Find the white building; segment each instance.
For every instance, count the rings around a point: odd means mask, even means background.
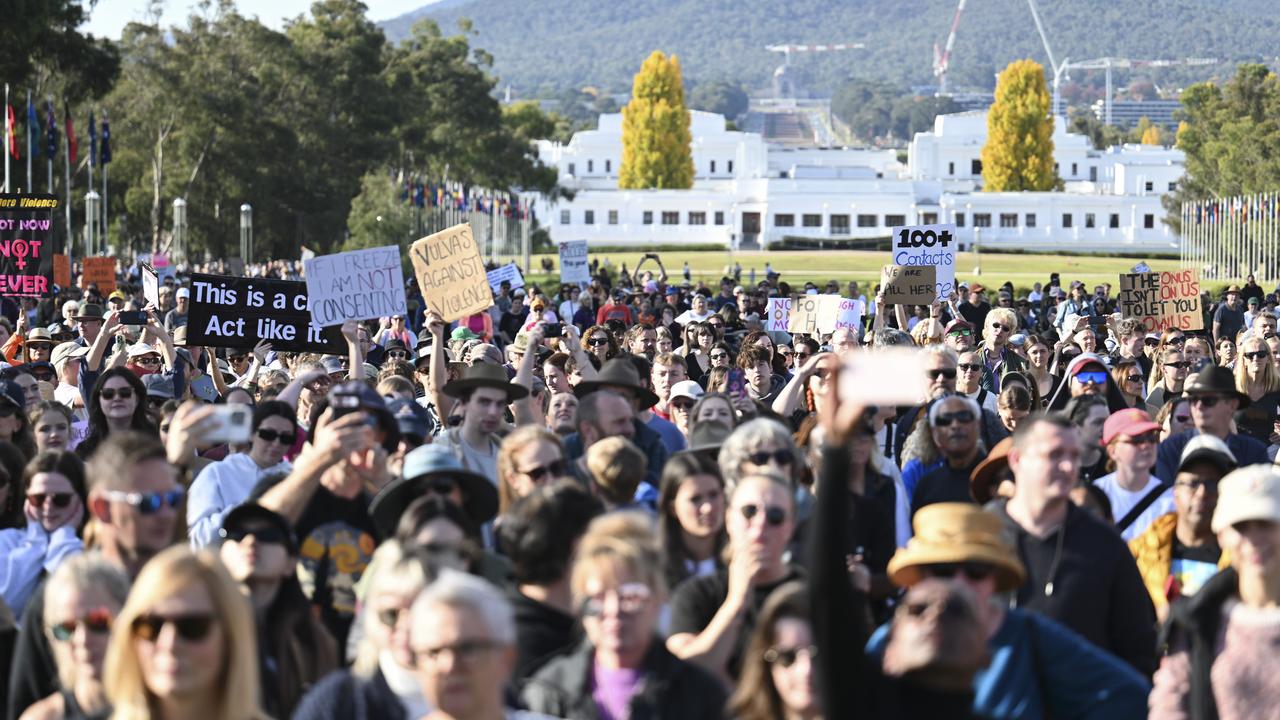
[[[540,160],[559,169],[560,184],[575,195],[572,200],[538,200],[537,211],[555,241],[586,239],[594,244],[648,246],[692,244],[767,246],[793,237],[812,240],[887,238],[893,226],[954,221],[962,244],[1043,250],[1109,251],[1132,250],[1172,251],[1178,241],[1162,222],[1161,194],[1173,189],[1183,173],[1182,151],[1150,146],[1125,146],[1097,152],[1085,137],[1068,133],[1061,118],[1054,127],[1055,160],[1065,188],[1061,192],[982,193],[981,150],[986,134],[985,112],[969,112],[937,117],[933,131],[916,135],[908,149],[906,166],[899,162],[897,150],[789,149],[768,146],[758,134],[725,130],[724,117],[694,110],[691,124],[695,182],[690,190],[618,190],[621,149],[621,114],[601,115],[598,129],[576,133],[568,144],[539,142]]]

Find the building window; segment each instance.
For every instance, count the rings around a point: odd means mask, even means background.
[[[971,175],[976,176],[980,176],[982,173],[982,161],[979,159],[973,159],[971,162]]]
[[[1116,229],[1120,227],[1120,218],[1119,214],[1115,213],[1111,213],[1109,216],[1109,228]]]
[[[877,227],[877,216],[870,214],[859,214],[856,219],[858,228],[872,228]]]
[[[576,168],[575,163],[568,163],[568,175],[572,176],[576,174]]]
[[[1017,213],[1001,213],[999,219],[1000,227],[1005,228],[1017,228]]]
[[[775,218],[774,223],[775,227],[794,227],[794,214],[775,214]]]
[[[1152,192],[1155,184],[1151,181],[1147,181],[1145,184],[1145,192]]]
[[[901,227],[906,225],[906,216],[897,214],[891,215],[887,214],[884,219],[885,227],[893,228],[894,227]]]
[[[1089,166],[1089,180],[1092,182],[1097,182],[1098,176],[1098,170],[1097,166]]]
[[[958,227],[966,227],[966,220],[965,213],[956,213],[955,218],[955,222]]]
[[[1169,182],[1168,185],[1168,191],[1171,192],[1175,191],[1177,188],[1177,182]]]
[[[948,162],[948,176],[955,176],[955,162]]]
[[[618,225],[618,210],[608,210],[608,224],[613,225]]]
[[[605,165],[605,172],[607,173],[611,173],[611,160],[607,159],[606,158]]]
[[[1144,229],[1154,229],[1154,214],[1144,214],[1144,218],[1143,223]]]
[[[584,213],[584,224],[589,225],[594,225],[594,210],[585,210]]]
[[[834,214],[829,216],[830,233],[833,235],[844,235],[848,234],[850,229],[849,224],[850,220],[850,216],[846,214]]]
[[[565,225],[570,224],[571,220],[571,214],[569,210],[561,210],[560,215],[560,224]]]
[[[818,214],[804,214],[802,217],[802,223],[803,227],[822,227],[822,216]]]
[[[922,213],[922,224],[938,224],[938,213]]]
[[[1027,213],[1025,216],[1024,226],[1028,228],[1032,228],[1036,227],[1036,214],[1032,213]]]
[[[1064,213],[1062,216],[1062,228],[1073,228],[1073,215],[1069,213]]]
[[[1071,176],[1075,178],[1078,174],[1078,163],[1072,163],[1071,168]]]
[[[589,159],[588,161],[587,170],[588,173],[592,173],[594,170],[594,161]]]
[[[692,211],[688,213],[688,225],[706,225],[706,213],[700,211],[696,212]]]
[[[728,160],[730,161],[727,161],[727,172],[731,174],[733,173],[734,169],[734,163],[732,160]]]
[[[661,221],[663,225],[679,225],[679,211],[663,211],[661,217]]]
[[[988,213],[975,213],[973,216],[973,221],[974,227],[991,227],[991,215]]]
[[[642,221],[644,225],[653,225],[653,211],[643,211]]]
[[[716,161],[711,159],[710,164],[710,173],[714,174],[716,171]]]
[[[1091,213],[1085,213],[1085,228],[1094,228],[1096,225],[1096,221],[1095,214]]]
[[[725,223],[725,216],[723,211],[716,211],[714,214],[714,224],[718,226],[723,226]]]

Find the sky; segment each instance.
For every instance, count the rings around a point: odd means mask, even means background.
[[[126,24],[132,21],[144,21],[148,0],[97,0],[90,13],[90,19],[81,30],[97,36],[119,39]],[[261,22],[275,29],[282,29],[284,21],[308,12],[313,0],[237,0],[236,4],[242,14],[250,17],[257,16]],[[368,15],[372,20],[379,21],[389,19],[428,4],[432,0],[362,0],[368,8]],[[185,19],[198,4],[196,0],[164,0],[164,12],[161,24],[185,24]],[[90,0],[82,0],[82,4],[88,5]]]

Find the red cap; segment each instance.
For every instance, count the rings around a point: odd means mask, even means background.
[[[1117,437],[1123,435],[1131,437],[1135,437],[1154,430],[1159,430],[1161,426],[1152,421],[1148,413],[1144,410],[1136,408],[1129,408],[1114,413],[1105,421],[1102,440],[1104,445],[1108,445]]]
[[[975,282],[969,288],[971,293],[984,292],[985,288],[982,284]]]

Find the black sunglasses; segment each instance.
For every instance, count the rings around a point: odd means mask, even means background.
[[[782,525],[785,521],[787,516],[786,510],[781,507],[775,506],[768,506],[763,509],[764,513],[764,517],[767,525],[775,527]],[[742,506],[739,510],[742,515],[746,520],[751,521],[761,510],[760,506],[753,504],[747,504]]]
[[[1243,357],[1252,360],[1256,360],[1269,357],[1269,351],[1264,350],[1242,353]]]
[[[950,579],[960,574],[974,581],[981,581],[995,574],[995,567],[982,563],[964,562],[962,563],[946,563],[925,565],[921,568],[928,576],[945,579]]]
[[[180,638],[187,641],[198,641],[204,639],[209,633],[215,620],[213,614],[193,614],[168,617],[153,615],[145,615],[137,617],[132,624],[132,629],[135,636],[147,641],[154,641],[159,635],[165,625],[172,624]]]
[[[789,668],[802,656],[812,661],[819,653],[817,646],[811,645],[806,647],[796,648],[771,648],[765,651],[763,658],[767,664],[777,664],[784,668]]]
[[[279,441],[282,445],[292,446],[297,438],[296,433],[285,433],[270,429],[264,428],[259,428],[256,433],[259,438],[267,442]]]
[[[1165,366],[1176,369],[1186,369],[1191,367],[1192,363],[1189,361],[1178,361],[1176,362],[1171,362],[1165,363]]]
[[[553,477],[558,476],[563,473],[564,465],[562,461],[557,460],[545,465],[532,468],[520,472],[528,476],[536,482],[540,481],[545,476],[550,475]]]
[[[592,337],[587,340],[587,344],[591,346],[600,346],[608,344],[608,339],[601,335],[597,335]]]
[[[129,387],[121,388],[105,388],[100,391],[100,397],[105,400],[110,401],[114,400],[117,396],[121,399],[129,399],[133,397],[134,393],[133,389]]]
[[[784,448],[773,452],[757,452],[749,454],[747,458],[751,463],[761,466],[768,464],[771,459],[780,465],[791,465],[795,459],[793,451]]]
[[[69,506],[74,496],[74,493],[29,493],[27,496],[28,501],[34,506],[43,506],[47,501],[51,503],[53,507],[60,508],[65,508]]]
[[[972,422],[977,418],[971,410],[966,409],[951,413],[940,413],[935,420],[934,426],[942,428],[948,427],[954,422],[965,424]]]
[[[935,380],[940,377],[953,380],[957,375],[957,370],[954,368],[941,368],[937,369],[930,369],[928,372],[930,379]]]

